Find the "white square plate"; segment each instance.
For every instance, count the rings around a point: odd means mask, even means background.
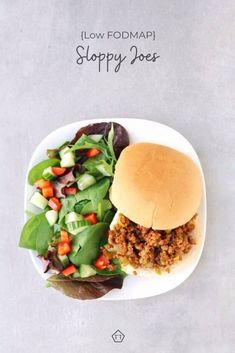
[[[165,273],[161,275],[141,276],[128,275],[124,280],[123,289],[114,289],[98,300],[117,300],[143,298],[160,294],[168,291],[178,286],[190,276],[198,264],[204,245],[206,230],[206,193],[204,177],[200,161],[192,145],[177,131],[165,125],[152,121],[140,119],[124,119],[98,119],[79,121],[62,127],[49,134],[37,147],[32,157],[28,167],[28,171],[37,163],[46,158],[46,150],[62,144],[65,140],[71,140],[75,135],[78,129],[89,124],[105,121],[112,121],[117,122],[124,126],[127,130],[130,138],[130,143],[143,142],[151,142],[166,145],[182,152],[191,157],[201,170],[203,185],[203,194],[198,214],[198,224],[195,232],[196,244],[190,252],[176,265],[172,269],[170,273]],[[26,177],[25,186],[25,195],[24,208],[35,212],[37,210],[28,202],[35,188],[29,185]],[[43,274],[42,264],[34,251],[30,251],[31,258],[35,267],[41,276],[46,279],[51,275],[47,273]]]

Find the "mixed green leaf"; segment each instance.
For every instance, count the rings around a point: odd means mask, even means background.
[[[21,247],[27,248],[32,250],[36,250],[39,255],[43,254],[47,251],[49,243],[52,239],[53,234],[53,230],[50,226],[45,216],[45,213],[41,213],[33,216],[27,221],[22,230],[19,245]]]
[[[58,147],[47,151],[48,159],[39,163],[32,168],[28,175],[28,181],[30,185],[35,185],[37,190],[30,201],[34,206],[41,208],[41,213],[31,215],[22,230],[19,246],[33,250],[41,257],[45,273],[51,269],[56,270],[58,274],[49,278],[48,283],[53,287],[72,297],[80,299],[89,299],[98,298],[114,288],[121,288],[125,274],[122,270],[118,260],[105,258],[101,248],[107,243],[107,234],[109,226],[115,214],[115,210],[109,199],[109,189],[112,182],[116,162],[121,150],[129,144],[129,139],[126,130],[118,123],[98,123],[86,126],[79,130],[73,140],[64,142]]]
[[[42,178],[43,170],[44,172],[45,168],[53,166],[59,166],[60,164],[60,160],[58,159],[48,159],[39,163],[33,167],[30,171],[28,175],[28,181],[30,185],[34,185],[34,184],[38,179]]]
[[[86,300],[96,299],[101,297],[108,293],[111,290],[116,288],[121,290],[123,282],[123,276],[113,276],[109,275],[105,276],[97,275],[86,278],[69,278],[62,275],[53,275],[47,280],[49,285],[58,290],[67,296],[71,297],[75,299]]]

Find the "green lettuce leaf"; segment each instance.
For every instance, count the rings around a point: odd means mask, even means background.
[[[19,246],[25,248],[35,250],[37,251],[39,255],[43,255],[48,249],[48,244],[51,240],[53,235],[53,228],[51,228],[46,218],[44,212],[33,216],[27,221],[22,230],[20,239]]]
[[[92,175],[97,176],[101,175],[102,176],[113,176],[113,163],[110,164],[105,161],[104,159],[102,160],[99,159],[99,160],[92,158],[91,158],[84,162],[83,165]]]
[[[34,184],[37,180],[42,178],[42,174],[45,168],[52,166],[59,166],[60,164],[60,163],[59,159],[48,159],[39,163],[32,168],[29,172],[28,177],[28,181],[30,185],[34,185]]]
[[[109,225],[105,223],[98,223],[88,227],[83,231],[73,237],[72,242],[72,248],[80,249],[75,253],[72,251],[69,255],[69,259],[74,265],[78,266],[82,264],[92,264],[97,257],[100,251],[100,245],[102,238],[106,238],[106,233],[109,227]]]
[[[84,200],[90,200],[95,205],[97,205],[99,201],[103,199],[106,195],[109,189],[110,183],[110,179],[105,177],[86,189],[82,191],[79,191],[75,196],[77,202]]]

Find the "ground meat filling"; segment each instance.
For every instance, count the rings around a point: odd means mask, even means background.
[[[196,242],[195,241],[192,236],[192,232],[195,227],[195,216],[183,226],[167,231],[160,231],[138,225],[131,221],[120,213],[118,221],[113,230],[110,230],[108,236],[109,247],[117,250],[115,257],[119,258],[123,264],[130,264],[135,268],[149,268],[154,269],[158,272],[165,271],[170,271],[170,267],[177,262],[182,259],[183,255],[188,253]]]

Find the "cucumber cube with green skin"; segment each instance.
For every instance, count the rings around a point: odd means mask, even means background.
[[[56,178],[56,175],[53,173],[52,168],[50,165],[49,167],[45,168],[42,174],[42,177],[46,180],[52,180]]]
[[[59,153],[60,158],[62,159],[65,154],[66,153],[70,151],[70,148],[67,146],[63,148]]]
[[[95,177],[89,174],[84,174],[80,176],[77,182],[78,187],[80,191],[84,190],[90,186],[96,183],[96,181]]]
[[[58,259],[60,260],[64,267],[67,267],[69,264],[69,260],[67,256],[68,255],[57,255]]]
[[[90,223],[87,221],[77,221],[69,223],[67,225],[68,232],[74,235],[78,234],[79,233],[85,229],[86,227],[90,226]]]
[[[84,278],[89,277],[95,275],[96,275],[96,271],[93,266],[84,264],[81,264],[80,267],[80,274],[81,278]]]
[[[50,210],[48,211],[47,211],[45,215],[47,219],[50,226],[53,226],[56,222],[58,218],[58,211]]]
[[[72,274],[72,278],[77,279],[75,278],[80,278],[81,276],[79,271],[78,270]]]
[[[65,217],[65,224],[67,224],[72,222],[81,221],[83,220],[83,216],[75,212],[72,212],[68,213]]]
[[[44,209],[46,208],[48,204],[48,200],[38,192],[35,192],[31,198],[30,201],[30,203],[37,207],[41,208],[39,209]]]
[[[71,151],[67,151],[69,152],[65,152],[64,155],[63,155],[60,163],[61,167],[67,167],[65,168],[72,167],[75,165],[75,156],[73,152]]]

